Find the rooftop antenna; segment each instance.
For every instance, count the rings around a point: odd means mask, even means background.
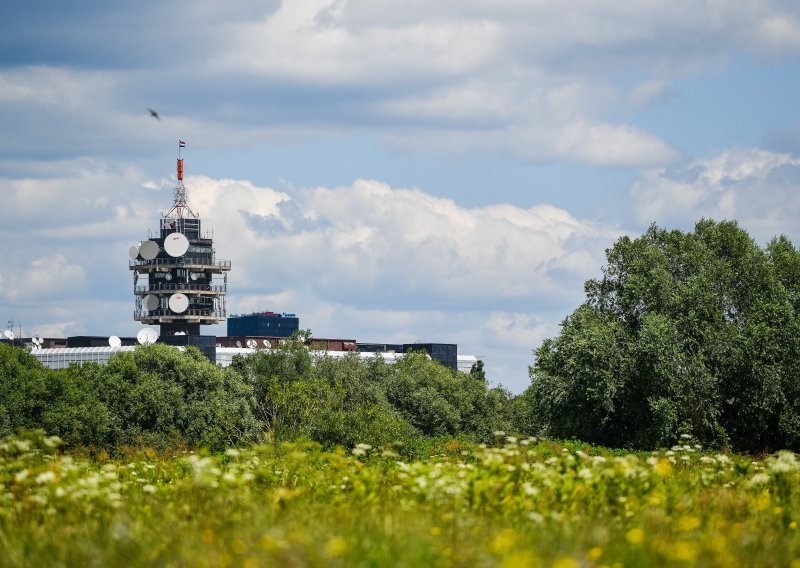
[[[186,142],[179,139],[178,148],[177,171],[177,183],[173,191],[174,203],[172,207],[164,217],[169,217],[173,215],[177,218],[183,219],[187,214],[196,220],[199,216],[191,210],[187,203],[186,189],[183,183],[184,171],[183,159],[181,157],[181,149],[186,147]]]

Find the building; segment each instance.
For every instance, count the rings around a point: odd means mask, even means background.
[[[433,343],[391,344],[381,343],[364,343],[358,342],[357,346],[358,352],[381,353],[399,353],[403,354],[412,351],[424,351],[433,359],[438,361],[447,367],[453,370],[459,370],[457,348],[457,344]]]
[[[294,314],[265,311],[248,314],[232,315],[227,319],[227,336],[252,336],[282,338],[290,337],[294,333],[299,331],[299,318]]]
[[[215,324],[226,318],[225,299],[227,284],[227,273],[231,267],[230,261],[216,259],[212,236],[202,233],[200,217],[187,205],[186,189],[183,183],[183,161],[179,155],[177,162],[177,184],[174,189],[174,204],[167,214],[162,215],[157,235],[131,247],[129,268],[132,272],[135,298],[134,319],[144,324],[160,326],[160,337],[180,335],[200,336],[200,326]]]

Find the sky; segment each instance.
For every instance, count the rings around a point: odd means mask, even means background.
[[[607,250],[621,235],[639,235],[651,224],[689,231],[700,218],[735,219],[762,245],[781,233],[800,244],[800,6],[789,0],[647,0],[608,2],[596,0],[307,0],[7,2],[0,10],[0,328],[10,321],[26,335],[133,335],[138,331],[127,249],[145,239],[172,202],[178,139],[183,139],[188,202],[213,232],[217,257],[232,260],[227,303],[230,314],[267,310],[296,313],[315,336],[374,342],[446,342],[484,360],[489,381],[519,393],[527,387],[535,350],[585,298],[584,281],[601,276]],[[224,323],[203,331],[224,336]]]

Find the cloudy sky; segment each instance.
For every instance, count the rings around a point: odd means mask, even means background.
[[[699,218],[736,219],[762,244],[781,232],[800,243],[800,8],[790,0],[648,0],[609,2],[594,0],[306,0],[62,2],[8,2],[0,13],[0,325],[13,318],[27,335],[136,334],[127,250],[157,227],[158,214],[170,208],[178,138],[186,140],[185,160],[190,201],[214,235],[218,257],[232,260],[228,304],[231,314],[267,309],[297,313],[316,336],[392,342],[457,342],[461,353],[484,357],[490,379],[517,393],[525,388],[533,351],[583,299],[583,281],[600,274],[605,250],[622,234],[639,234],[651,223],[689,230]],[[148,106],[160,112],[160,122],[149,116]],[[208,331],[224,335],[224,325]]]

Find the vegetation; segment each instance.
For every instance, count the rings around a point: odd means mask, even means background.
[[[800,449],[800,252],[785,237],[774,239],[765,249],[760,248],[735,222],[700,221],[690,234],[653,227],[637,239],[622,237],[608,252],[602,279],[586,282],[587,301],[565,320],[560,335],[541,344],[531,369],[532,385],[514,406],[519,423],[546,435],[575,438],[607,445],[649,449],[671,445],[683,434],[693,435],[705,445],[754,452],[772,451],[783,448]]]
[[[421,353],[409,353],[394,365],[387,365],[379,358],[364,361],[354,355],[337,360],[307,349],[304,341],[296,337],[277,350],[236,358],[232,366],[223,370],[210,363],[197,349],[189,348],[184,352],[158,343],[114,355],[107,365],[87,364],[57,371],[43,368],[36,358],[20,349],[0,344],[0,437],[15,433],[19,428],[40,429],[60,437],[69,448],[85,448],[113,453],[129,447],[209,449],[213,451],[263,441],[315,440],[330,450],[337,445],[351,447],[358,443],[393,447],[407,455],[418,455],[428,437],[457,436],[476,442],[492,441],[492,432],[509,426],[504,414],[509,395],[501,389],[488,387],[484,378],[451,371]]]
[[[209,455],[186,452],[157,456],[140,454],[97,460],[57,453],[58,440],[31,435],[0,441],[0,557],[4,566],[91,565],[260,566],[312,565],[429,566],[711,566],[795,566],[800,552],[800,466],[795,455],[785,451],[760,462],[736,456],[700,452],[690,440],[668,451],[634,455],[613,453],[583,444],[559,444],[507,438],[504,445],[488,448],[450,442],[427,460],[404,461],[395,454],[361,444],[347,451],[325,452],[315,443],[256,446]]]

